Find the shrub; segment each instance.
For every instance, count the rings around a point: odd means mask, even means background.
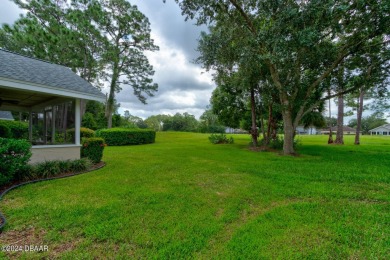
[[[29,176],[30,179],[36,179],[53,177],[60,174],[65,173],[71,172],[75,173],[87,170],[91,166],[91,162],[86,158],[84,158],[77,160],[67,160],[63,161],[59,160],[49,161],[37,163],[30,167],[30,171]]]
[[[70,162],[70,166],[69,171],[74,172],[79,172],[87,170],[92,164],[90,160],[87,158],[82,158],[79,160],[75,160]]]
[[[92,161],[93,163],[97,163],[101,161],[105,144],[103,138],[83,138],[82,140],[81,157],[86,157]]]
[[[91,129],[83,127],[81,127],[80,130],[80,138],[89,138],[94,137],[95,133],[95,131]],[[65,132],[67,132],[67,140],[69,141],[73,141],[75,137],[75,129],[73,128],[71,129],[69,129]]]
[[[17,176],[19,172],[23,171],[27,166],[27,164],[31,156],[31,144],[25,140],[21,140],[0,138],[0,185],[3,185],[13,180]]]
[[[225,134],[212,134],[209,138],[210,142],[214,144],[230,144],[234,143],[234,141],[233,137],[228,138]]]
[[[28,139],[28,123],[24,122],[15,121],[7,120],[0,120],[0,126],[5,126],[9,128],[11,132],[10,138],[19,139]]]
[[[46,161],[44,162],[38,163],[34,165],[33,170],[33,175],[40,178],[46,178],[57,175],[62,172],[59,164],[60,161]]]
[[[107,145],[114,146],[135,144],[146,144],[155,142],[155,137],[156,133],[154,130],[146,129],[133,129],[115,128],[110,129],[102,129],[96,131],[96,137],[102,137]]]
[[[270,148],[279,150],[283,149],[284,139],[283,137],[277,136],[276,135],[276,139],[271,139],[268,145]],[[299,140],[298,139],[294,139],[293,145],[294,149],[298,148],[299,144]],[[262,144],[266,143],[265,142],[265,140],[263,139],[259,142]]]
[[[72,165],[72,161],[70,160],[61,160],[59,161],[58,162],[58,166],[61,173],[65,173],[70,171]]]
[[[96,116],[89,112],[86,112],[83,117],[82,122],[82,126],[91,129],[96,130],[97,128],[97,123],[95,117]]]
[[[1,125],[0,123],[0,137],[5,138],[12,138],[12,134],[10,128],[8,126],[4,125]]]
[[[18,181],[26,181],[30,180],[34,178],[34,173],[32,167],[32,165],[28,164],[26,164],[25,167],[22,168],[16,172],[13,178],[13,180]]]

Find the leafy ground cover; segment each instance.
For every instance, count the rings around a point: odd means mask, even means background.
[[[255,152],[248,149],[249,135],[236,135],[234,144],[214,145],[209,142],[207,134],[181,133],[158,133],[155,144],[136,146],[106,147],[103,160],[107,163],[103,169],[74,177],[29,185],[11,192],[0,203],[0,207],[7,217],[8,223],[0,235],[0,245],[48,245],[49,252],[0,252],[0,257],[20,257],[31,259],[48,257],[53,258],[85,259],[102,258],[193,258],[206,259],[213,258],[226,259],[233,258],[250,259],[267,258],[358,259],[371,258],[388,259],[390,255],[390,137],[362,136],[362,146],[353,146],[353,137],[346,137],[346,146],[327,145],[327,136],[302,136],[299,157],[285,157],[272,152]]]

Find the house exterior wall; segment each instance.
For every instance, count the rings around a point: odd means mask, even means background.
[[[380,127],[376,128],[372,130],[369,131],[371,135],[390,135],[390,129],[383,127]]]
[[[298,126],[296,129],[297,134],[301,134],[314,135],[319,134],[319,132],[316,127],[312,126],[312,127],[305,128],[302,126]]]
[[[58,146],[53,145],[49,146],[33,146],[31,150],[32,150],[32,155],[30,159],[29,163],[32,164],[40,162],[56,160],[73,160],[80,159],[80,145]]]

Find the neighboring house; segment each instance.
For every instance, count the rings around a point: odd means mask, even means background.
[[[31,163],[50,160],[55,160],[80,159],[80,127],[81,121],[80,100],[88,100],[105,101],[105,95],[96,88],[66,67],[48,62],[28,57],[0,49],[0,109],[10,111],[29,112],[29,139],[33,145],[32,152]],[[69,128],[75,128],[75,134],[71,137],[68,133]]]
[[[296,128],[296,132],[299,136],[300,134],[315,135],[320,133],[320,132],[316,127],[312,126],[310,126],[306,128],[303,126],[301,125]]]
[[[346,135],[355,135],[356,133],[356,129],[352,128],[348,126],[343,126],[343,134]],[[329,134],[329,128],[325,128],[321,130],[321,134]],[[337,131],[337,126],[335,126],[331,128],[332,132],[332,133],[336,133]]]
[[[11,111],[0,111],[0,120],[9,120],[13,121],[14,119],[13,115],[12,115]],[[0,105],[1,107],[1,103]]]
[[[227,127],[225,129],[225,133],[236,134],[246,134],[249,132],[242,129],[238,129]]]
[[[369,130],[369,133],[372,135],[390,135],[390,124],[387,124],[380,126],[376,128]]]

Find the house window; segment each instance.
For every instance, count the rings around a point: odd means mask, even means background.
[[[48,106],[44,108],[37,112],[32,112],[32,128],[31,141],[33,145],[45,145],[68,144],[74,144],[75,142],[74,134],[69,134],[68,130],[75,127],[75,109],[73,101],[69,101],[58,105]]]
[[[388,135],[388,132],[383,132],[383,135]]]

